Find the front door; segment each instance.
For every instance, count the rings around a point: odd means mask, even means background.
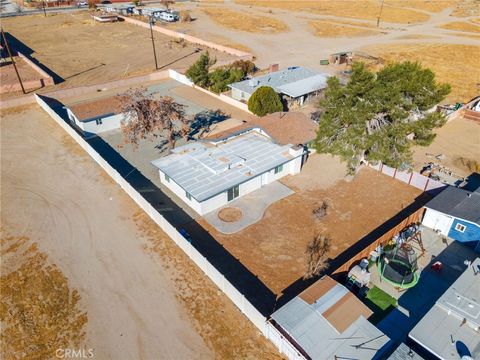
[[[227,191],[228,201],[231,201],[239,196],[239,186],[236,186],[231,188]]]

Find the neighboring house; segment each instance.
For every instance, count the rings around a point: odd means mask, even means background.
[[[70,105],[66,107],[69,119],[75,125],[87,135],[97,134],[102,132],[120,128],[121,121],[125,118],[121,111],[121,103],[118,97],[109,97],[91,101],[86,101]]]
[[[149,17],[159,17],[161,13],[165,12],[168,10],[166,8],[152,7],[136,7],[133,11],[134,14]]]
[[[480,252],[480,188],[473,192],[450,186],[449,186],[429,202],[425,206],[426,210],[422,222],[426,226],[438,231],[442,234],[474,248]]]
[[[372,315],[372,311],[344,286],[326,275],[271,315],[270,323],[280,332],[282,338],[272,338],[273,342],[281,343],[283,338],[288,339],[306,359],[316,360],[335,359],[381,359],[386,350],[389,338],[366,319]],[[291,358],[301,358],[287,354]]]
[[[304,114],[299,112],[278,112],[254,119],[250,121],[245,121],[241,124],[221,131],[216,131],[215,124],[205,138],[209,140],[218,140],[252,130],[256,130],[264,133],[273,139],[277,143],[281,145],[291,144],[296,145],[308,145],[316,136],[316,132],[318,128],[318,124],[309,118]]]
[[[113,12],[122,15],[128,15],[133,14],[135,8],[134,4],[117,3],[113,3],[111,4],[107,4],[103,7],[106,12]]]
[[[413,329],[409,334],[407,343],[412,346],[418,345],[422,350],[435,359],[449,360],[454,359],[480,359],[480,258],[477,258],[453,284],[446,291]]]
[[[172,150],[172,154],[151,162],[159,171],[161,182],[178,196],[184,202],[201,215],[208,213],[234,200],[259,188],[289,174],[296,174],[300,172],[304,151],[303,147],[295,147],[289,144],[281,146],[272,141],[269,137],[257,131],[252,131],[216,141],[199,141],[182,146]]]
[[[309,96],[318,92],[326,88],[329,74],[315,72],[309,69],[301,67],[289,67],[289,68],[239,82],[235,83],[229,85],[233,98],[239,101],[247,101],[254,92],[261,86],[270,86],[286,100],[290,105],[297,104],[301,106]]]

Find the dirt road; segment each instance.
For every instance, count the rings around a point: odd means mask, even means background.
[[[38,246],[61,270],[69,280],[69,285],[79,290],[81,305],[88,315],[86,347],[93,348],[97,359],[208,359],[214,356],[197,332],[176,298],[174,285],[165,269],[144,251],[137,227],[130,219],[136,210],[134,204],[72,140],[44,113],[37,106],[19,113],[5,116],[1,122],[2,137],[1,150],[1,178],[2,230],[14,236],[25,236],[36,242]]]

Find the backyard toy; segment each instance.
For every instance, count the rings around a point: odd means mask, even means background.
[[[417,256],[413,248],[408,244],[404,243],[404,244],[395,246],[392,250],[385,250],[380,258],[378,269],[380,274],[381,279],[382,279],[397,287],[405,289],[410,288],[416,285],[419,279],[417,263]]]

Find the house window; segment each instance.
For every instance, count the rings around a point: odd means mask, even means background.
[[[165,176],[165,180],[166,182],[170,182],[170,178],[167,174],[163,175]]]
[[[101,125],[102,123],[102,119],[100,118],[101,119],[96,119],[96,123],[97,125]]]
[[[283,171],[283,163],[282,165],[276,166],[274,169],[274,174],[277,174]]]
[[[231,188],[227,191],[228,201],[230,201],[238,197],[239,195],[239,186],[236,186]]]
[[[460,231],[458,232],[464,233],[466,229],[466,226],[459,223],[457,223],[455,227],[455,230]]]
[[[191,196],[188,192],[185,192],[186,198],[189,200],[191,200],[192,197]]]

